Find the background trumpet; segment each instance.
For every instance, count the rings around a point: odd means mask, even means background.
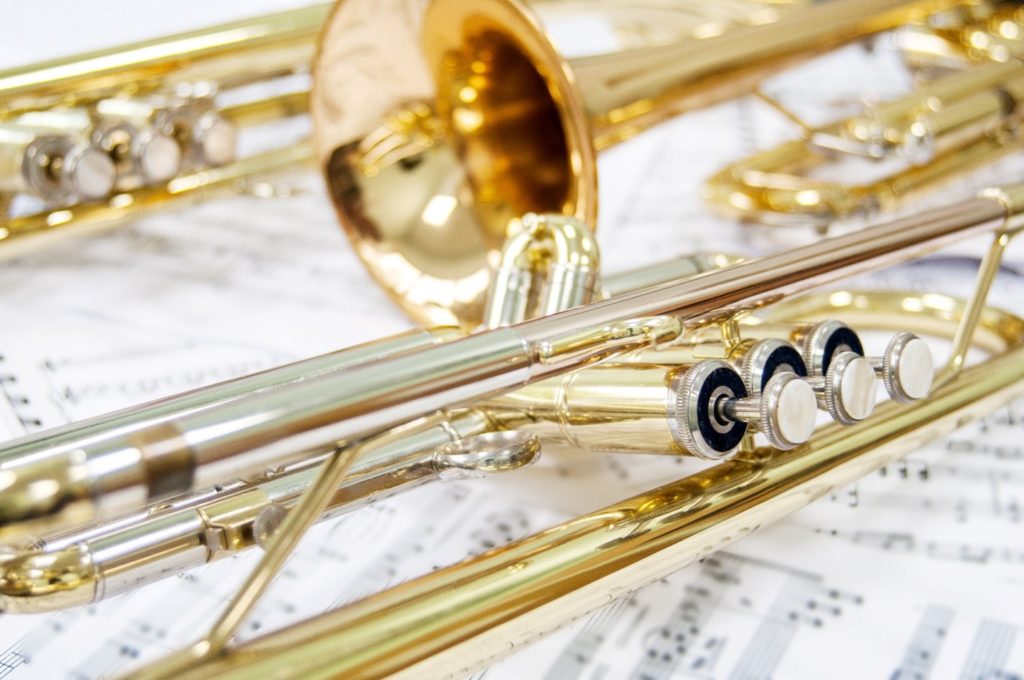
[[[316,34],[330,6],[321,5],[248,19],[168,37],[6,70],[0,73],[0,163],[0,205],[7,214],[0,230],[3,241],[40,235],[51,229],[102,227],[183,198],[196,199],[218,190],[238,191],[241,181],[277,172],[305,162],[310,152],[302,139],[239,158],[238,129],[304,115],[307,109],[308,83],[301,75],[307,72]]]

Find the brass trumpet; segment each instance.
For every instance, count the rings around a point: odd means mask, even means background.
[[[836,1],[788,10],[763,6],[746,21],[713,24],[668,43],[640,46],[609,54],[565,59],[544,30],[544,17],[570,13],[578,4],[550,2],[529,6],[500,0],[467,4],[455,1],[405,2],[390,12],[372,12],[373,3],[351,0],[339,4],[325,27],[315,64],[311,102],[316,160],[322,170],[339,219],[371,274],[414,319],[427,325],[476,325],[482,320],[489,281],[510,220],[525,213],[561,212],[593,225],[597,214],[597,153],[675,115],[752,92],[763,77],[842,44],[911,22],[956,4],[947,2]],[[630,12],[613,2],[607,12],[610,26]],[[671,26],[672,7],[653,16]],[[366,38],[372,35],[396,36],[385,44]]]
[[[291,409],[248,421],[218,419],[227,426],[217,437],[220,448],[340,441],[347,444],[328,456],[310,489],[270,536],[263,560],[207,636],[191,648],[131,676],[136,678],[277,676],[374,677],[448,677],[472,671],[522,643],[688,563],[854,479],[1024,391],[1024,320],[985,307],[985,299],[1006,244],[1021,228],[1021,187],[989,191],[975,199],[762,259],[742,262],[693,277],[642,289],[563,312],[405,353],[283,389]],[[408,418],[474,402],[510,409],[536,408],[528,417],[560,428],[593,427],[606,438],[611,426],[651,433],[649,419],[665,407],[665,386],[670,388],[671,421],[685,450],[698,456],[734,435],[739,456],[697,474],[286,629],[236,646],[230,640],[302,531],[323,512],[350,466],[372,454],[374,439]],[[786,451],[775,442],[752,449],[739,446],[758,414],[771,414],[770,392],[782,381],[815,390],[788,367],[770,375],[755,398],[739,397],[745,379],[722,359],[692,361],[713,328],[720,336],[724,355],[767,332],[783,344],[780,328],[799,338],[808,359],[832,346],[826,376],[845,371],[855,359],[901,383],[894,400],[850,427],[841,423],[810,433],[808,442]],[[908,260],[959,239],[983,233],[994,239],[970,301],[960,304],[938,296],[813,292],[847,275]],[[953,352],[930,395],[931,364],[899,335],[882,361],[870,361],[848,348],[857,341],[842,333],[845,324],[805,322],[847,314],[879,327],[915,327],[952,338]],[[681,353],[684,362],[650,384],[641,377],[650,359],[630,361],[635,351]],[[632,370],[613,404],[598,408],[601,371]],[[964,367],[966,352],[974,343],[995,353],[980,365]],[[578,380],[581,392],[566,397],[569,411],[552,406],[552,391],[570,391]],[[662,389],[660,408],[643,396],[648,385]],[[572,404],[592,404],[578,424],[573,422]],[[905,395],[922,399],[904,407]],[[744,366],[765,365],[753,356]],[[247,407],[249,415],[271,412]]]
[[[747,498],[764,502],[763,520],[810,501],[802,486],[842,482],[943,431],[934,422],[959,422],[992,401],[1022,392],[1018,353],[1024,321],[984,308],[984,299],[1008,240],[1021,229],[1021,188],[988,192],[978,199],[766,258],[726,266],[668,281],[529,321],[435,344],[439,337],[408,335],[196,392],[107,419],[12,443],[4,452],[6,531],[16,533],[27,500],[55,510],[138,495],[137,476],[148,475],[150,493],[167,494],[190,473],[210,480],[230,469],[288,451],[304,452],[308,462],[278,470],[270,478],[193,496],[113,526],[90,529],[5,558],[2,589],[8,610],[35,610],[87,602],[165,572],[167,566],[192,564],[258,543],[267,547],[264,562],[206,640],[151,673],[158,678],[187,672],[218,675],[257,661],[259,671],[306,673],[307,669],[274,640],[236,649],[226,643],[304,530],[328,509],[351,509],[367,499],[435,476],[513,469],[535,458],[539,439],[580,447],[685,453],[724,462],[680,485],[667,531],[694,532],[698,555],[702,532],[744,521]],[[961,307],[943,300],[843,293],[806,299],[800,295],[850,274],[906,260],[963,237],[988,233],[995,237],[971,301]],[[661,490],[639,499],[623,521],[613,509],[565,529],[566,548],[551,551],[552,576],[583,558],[596,560],[593,573],[611,573],[657,547],[636,530],[662,516]],[[864,358],[856,334],[841,322],[791,323],[847,313],[881,327],[946,332],[955,325],[953,357],[939,377],[939,396],[930,395],[931,356],[914,335],[897,334],[883,358]],[[490,619],[471,607],[451,620],[431,608],[441,595],[424,599],[429,624],[415,630],[417,655],[439,652],[439,625],[470,631]],[[281,634],[347,651],[349,639],[364,641],[362,627],[336,626],[348,609]],[[331,674],[381,675],[398,669],[390,635],[384,635],[373,663],[352,671],[353,654],[317,656]],[[33,498],[32,493],[53,486],[54,474],[83,481],[92,494],[85,498]],[[557,530],[481,557],[481,565],[521,559],[535,542],[562,541]],[[730,496],[714,504],[722,524],[705,524],[683,510],[704,505],[686,489]],[[538,575],[497,565],[501,589],[534,588]],[[922,401],[871,415],[875,375],[882,377],[894,402]],[[478,593],[472,561],[425,579],[451,579]],[[818,400],[842,427],[856,422],[842,435],[813,429]],[[975,368],[963,369],[964,357],[975,338],[996,357]],[[600,550],[609,530],[620,530],[637,545],[626,553]],[[539,602],[574,592],[560,585],[521,602]],[[624,570],[615,580],[638,584],[646,570]],[[749,479],[741,495],[722,486],[736,478]],[[747,435],[757,430],[768,444],[751,450]],[[551,218],[548,228],[583,226],[565,218]],[[490,653],[485,645],[471,657],[482,664]],[[55,454],[58,465],[32,466]]]
[[[233,193],[258,181],[307,164],[314,156],[308,139],[297,139],[239,158],[237,138],[242,131],[274,121],[306,116],[310,102],[307,77],[318,33],[331,5],[320,4],[0,72],[0,254],[12,255],[65,234],[94,232],[181,203]],[[623,43],[638,45],[662,44],[739,23],[759,21],[790,1],[766,4],[757,0],[731,0],[711,10],[698,10],[699,3],[679,2],[677,7],[649,8],[637,33],[634,12],[626,7],[605,7],[612,16],[631,15],[630,22],[621,22]],[[429,144],[440,129],[431,107],[415,106],[390,121],[418,138],[400,152],[408,155],[417,144]],[[360,163],[363,171],[374,175],[400,151],[390,147],[398,137],[384,135]],[[432,209],[434,217],[444,211],[443,200]],[[331,103],[349,110],[349,100]],[[255,83],[269,92],[251,92]]]
[[[301,139],[239,158],[238,137],[241,130],[308,113],[308,71],[316,37],[330,6],[322,4],[0,72],[0,251],[9,254],[47,240],[46,235],[99,229],[185,199],[198,200],[211,194],[237,191],[243,182],[303,165],[311,157],[308,143]]]
[[[991,162],[1020,148],[1021,99],[1024,95],[1024,67],[1019,60],[1024,48],[1019,21],[1022,14],[1014,7],[977,4],[941,13],[925,22],[900,29],[898,42],[907,61],[921,72],[934,71],[928,83],[901,98],[865,106],[862,112],[850,118],[821,126],[811,126],[783,104],[763,94],[758,94],[801,128],[799,138],[726,165],[705,182],[702,193],[711,207],[741,219],[783,226],[814,226],[820,230],[843,218],[888,210],[907,198]],[[813,175],[814,171],[845,158],[867,159],[876,165],[866,183],[846,184]]]
[[[595,152],[676,113],[747,91],[765,74],[837,44],[892,27],[953,3],[840,0],[792,15],[776,10],[682,44],[666,43],[569,63],[554,50],[536,18],[518,2],[491,0],[476,6],[433,0],[422,17],[426,57],[418,54],[420,4],[401,4],[394,12],[368,13],[372,3],[349,0],[331,14],[318,55],[312,104],[318,154],[341,220],[373,272],[416,317],[449,324],[397,336],[5,444],[0,449],[0,534],[13,545],[0,559],[0,601],[6,611],[38,611],[91,602],[168,573],[258,545],[265,549],[262,562],[207,636],[190,649],[138,673],[137,677],[454,675],[477,667],[530,638],[690,562],[1024,391],[1024,321],[984,305],[1005,245],[1022,227],[1024,188],[995,189],[966,202],[757,260],[712,255],[667,263],[619,278],[603,277],[591,227],[596,209]],[[306,529],[322,517],[426,481],[516,469],[558,446],[694,456],[714,463],[708,470],[274,634],[236,646],[231,638]],[[907,261],[972,235],[994,238],[967,303],[927,296],[820,291],[848,276]],[[866,356],[854,327],[897,330],[883,356]],[[953,355],[936,377],[926,341],[911,332],[952,337]],[[964,366],[972,345],[992,354],[986,362]],[[873,409],[879,379],[893,402]],[[386,28],[387,46],[365,41]],[[821,410],[835,423],[815,429]]]

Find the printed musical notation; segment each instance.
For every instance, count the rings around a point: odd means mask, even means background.
[[[853,678],[1005,680],[1023,675],[1024,525],[1024,403],[1017,402],[849,488],[837,490],[795,516],[607,607],[493,665],[475,678],[611,679],[718,678],[754,679]],[[0,263],[0,437],[11,437],[405,329],[409,325],[365,274],[336,225],[317,178],[299,175],[278,181],[277,198],[243,196],[141,221],[129,228],[55,245],[47,251]],[[347,602],[691,471],[694,461],[630,455],[578,458],[561,454],[511,477],[429,485],[316,526],[241,633],[250,637]],[[796,134],[789,123],[760,100],[744,99],[676,120],[601,156],[602,209],[599,230],[605,267],[615,271],[698,249],[757,255],[815,237],[814,233],[773,233],[709,215],[699,199],[699,180],[727,161]],[[211,621],[257,557],[250,553],[208,565],[95,605],[49,615],[0,615],[0,678],[106,678],[187,644]],[[850,48],[797,72],[766,84],[765,91],[814,121],[845,113],[864,91],[883,97],[907,85],[890,51]],[[872,286],[963,294],[985,244],[975,245],[871,277]],[[1017,157],[905,209],[953,199],[1019,171],[1024,164]],[[1024,269],[1018,256],[997,281],[994,302],[1024,313]],[[813,106],[827,87],[824,111]]]

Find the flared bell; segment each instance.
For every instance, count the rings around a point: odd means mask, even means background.
[[[625,28],[632,3],[541,2],[536,7],[547,20],[572,29],[572,16],[599,16],[610,36],[608,53],[568,59],[557,49],[548,25],[519,0],[390,0],[343,0],[326,24],[315,63],[311,103],[316,153],[341,222],[371,274],[413,318],[424,324],[475,326],[482,318],[486,291],[511,219],[528,212],[566,214],[597,226],[597,152],[672,116],[750,92],[764,76],[843,43],[901,24],[919,13],[943,7],[946,1],[840,0],[788,9],[762,2],[738,3],[727,17],[717,4],[682,0],[659,8],[635,7],[632,33]],[[651,25],[651,40],[637,39],[637,24]]]

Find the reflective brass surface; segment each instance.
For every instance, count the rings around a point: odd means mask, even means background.
[[[0,446],[0,537],[22,539],[0,555],[0,605],[7,611],[37,611],[87,603],[179,570],[260,545],[260,561],[211,629],[193,646],[137,673],[139,678],[460,676],[609,601],[706,555],[1024,391],[1024,321],[984,305],[1006,243],[1023,225],[1024,187],[989,190],[974,199],[756,260],[700,255],[599,282],[595,240],[597,152],[675,114],[749,91],[761,77],[797,60],[956,3],[835,0],[796,14],[761,5],[755,15],[708,9],[712,24],[677,17],[671,4],[637,11],[628,1],[606,3],[626,50],[571,59],[556,50],[539,17],[515,0],[396,0],[390,4],[345,0],[333,11],[316,58],[316,153],[344,226],[374,274],[416,318],[460,325],[396,336]],[[234,637],[308,528],[317,520],[421,483],[517,469],[532,462],[542,446],[704,456],[718,461],[713,467],[279,632],[237,644]],[[749,394],[735,368],[760,338],[799,341],[815,333],[808,323],[835,316],[850,324],[901,331],[884,357],[866,358],[847,351],[805,381],[785,368]],[[816,292],[824,284],[917,257],[976,234],[994,239],[968,303],[928,294]],[[230,110],[202,110],[173,137],[188,137],[192,156],[222,168],[184,175],[181,196],[223,186],[253,169],[230,161],[234,125],[300,111],[302,97],[284,97]],[[913,147],[916,131],[894,106],[885,117],[899,134],[878,141],[853,124],[828,140],[865,149]],[[991,92],[970,91],[968,106],[939,121],[955,136],[993,121]],[[953,338],[954,352],[929,395],[930,370],[908,330]],[[723,448],[691,446],[695,431],[710,441],[729,424],[756,427],[772,446],[755,448],[749,436]],[[483,314],[482,294],[494,268],[502,269],[489,329],[464,333]],[[704,394],[697,379],[718,370],[735,377],[735,391]],[[853,426],[813,429],[816,390],[836,420]],[[545,21],[568,17],[586,6],[569,2],[538,6]],[[143,207],[167,202],[172,184],[129,196]],[[867,414],[877,372],[895,400]],[[197,51],[207,70],[238,46]],[[699,408],[679,407],[680,386],[713,416],[708,430]],[[862,389],[846,394],[851,383],[829,377],[856,368]],[[986,349],[994,356],[968,367],[968,348]],[[301,147],[281,152],[280,163],[308,155]],[[63,530],[77,528],[30,542],[26,532]],[[898,363],[906,351],[915,355],[905,374]],[[651,19],[650,32],[625,20]]]
[[[257,473],[270,466],[297,461],[310,451],[322,451],[340,442],[370,436],[444,408],[472,403],[635,349],[663,345],[679,337],[686,330],[720,322],[853,274],[904,261],[968,236],[997,232],[1007,224],[1009,206],[993,194],[756,260],[746,261],[694,277],[638,290],[564,312],[355,365],[290,382],[278,389],[258,390],[204,409],[187,410],[170,421],[143,422],[128,431],[95,438],[74,449],[66,442],[50,448],[46,432],[0,446],[0,471],[7,493],[0,496],[0,534],[14,536],[62,523],[61,513],[72,507],[84,513],[83,521],[136,507],[146,500]],[[176,487],[153,487],[152,480],[163,478],[171,463]],[[76,455],[74,461],[64,461],[70,450]]]
[[[651,21],[655,43],[597,56],[566,59],[552,44],[541,17],[563,18],[580,4],[538,3],[529,7],[517,1],[402,0],[382,9],[372,0],[347,0],[339,4],[328,21],[315,60],[311,104],[317,160],[341,222],[369,271],[413,318],[424,324],[476,326],[483,317],[484,297],[509,220],[526,212],[561,212],[595,226],[597,206],[596,153],[671,116],[746,93],[765,75],[832,47],[901,24],[953,3],[839,0],[788,11],[756,6],[757,22],[743,23],[743,11],[717,25],[722,30],[702,32],[685,20],[671,21],[671,6],[631,18]],[[608,20],[613,26],[629,15],[627,3],[609,3]],[[668,26],[679,27],[671,42],[664,37]]]
[[[1006,63],[988,63],[960,69],[895,100],[867,106],[860,115],[814,128],[807,127],[802,137],[728,164],[705,181],[701,192],[711,207],[730,215],[767,224],[824,226],[844,217],[892,209],[898,202],[1019,149],[1019,103],[1024,97],[1024,65],[1015,59]],[[836,161],[838,153],[888,162],[859,183],[844,183],[815,176],[813,171]]]
[[[127,82],[132,84],[134,93],[163,90],[170,85],[197,80],[211,80],[227,86],[249,82],[255,73],[260,77],[269,72],[291,70],[294,64],[308,63],[317,33],[330,8],[330,2],[319,5],[256,17],[175,35],[0,71],[0,115],[5,116],[15,112],[40,109],[55,104],[80,104],[122,93]],[[238,60],[244,58],[244,69]]]
[[[1002,355],[967,370],[926,400],[908,408],[886,403],[873,419],[849,428],[830,426],[805,445],[788,452],[754,451],[747,459],[724,463],[362,600],[287,629],[252,640],[205,660],[179,655],[172,666],[153,667],[130,676],[136,678],[174,677],[184,678],[305,677],[458,677],[467,675],[517,648],[609,602],[691,563],[979,416],[1024,392],[1024,321],[988,308],[980,328]],[[933,332],[952,337],[964,304],[944,297],[891,293],[841,293],[805,297],[800,305],[784,307],[775,320],[839,315],[856,300],[875,313],[880,326],[908,321],[899,311],[904,306]]]

